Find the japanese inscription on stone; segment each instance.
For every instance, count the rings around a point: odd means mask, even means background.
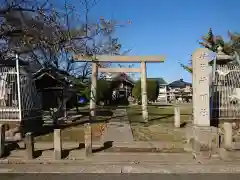
[[[209,87],[209,78],[208,65],[210,58],[208,55],[209,54],[209,50],[204,48],[201,48],[196,50],[192,57],[193,69],[193,99],[194,119],[194,124],[201,126],[209,126],[210,124],[210,104]]]
[[[207,82],[207,79],[204,75],[202,78],[202,75],[199,79],[199,84],[203,82],[203,84],[206,80]]]

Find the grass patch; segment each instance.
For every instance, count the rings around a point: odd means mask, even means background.
[[[62,132],[62,140],[65,141],[73,141],[84,142],[84,125],[79,125],[77,126],[71,127],[63,129]],[[92,135],[93,141],[97,141],[101,139],[100,138],[102,134],[104,131],[105,127],[105,123],[94,123],[96,124],[92,124]],[[48,133],[48,134],[36,137],[36,141],[53,141],[53,133]]]
[[[173,126],[169,125],[162,124],[158,125],[151,125],[146,127],[144,126],[138,125],[140,126],[132,125],[132,130],[134,138],[137,141],[154,141],[173,142],[181,142],[185,140],[185,134],[183,129],[175,129]]]
[[[149,116],[149,120],[147,124],[143,123],[141,106],[134,106],[136,107],[128,108],[127,110],[128,116],[131,124],[133,135],[135,140],[140,141],[157,141],[180,142],[185,140],[185,128],[174,128],[174,107],[172,106],[149,106],[148,108]],[[181,123],[182,123],[186,124],[191,122],[190,115],[191,117],[192,112],[192,108],[190,107],[185,107],[181,109]]]

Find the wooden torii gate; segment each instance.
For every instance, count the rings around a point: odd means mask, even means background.
[[[94,57],[88,57],[81,55],[74,55],[73,58],[76,61],[87,62],[85,61],[92,62],[92,66],[91,87],[90,110],[90,118],[93,119],[95,118],[96,106],[96,100],[97,82],[98,72],[127,72],[125,73],[132,72],[140,72],[141,74],[141,87],[142,107],[142,116],[144,121],[147,122],[148,120],[148,111],[147,104],[148,106],[147,91],[147,85],[146,78],[147,80],[146,64],[147,62],[154,63],[163,63],[165,59],[165,56],[116,56],[98,55]],[[106,68],[98,67],[98,64],[102,62],[119,63],[136,63],[140,62],[141,64],[140,68]],[[91,153],[92,151],[92,147],[91,126],[87,126],[89,127],[86,127],[85,136],[85,149],[87,154]]]

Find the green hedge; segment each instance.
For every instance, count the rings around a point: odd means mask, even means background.
[[[98,80],[97,83],[97,93],[96,102],[99,103],[100,101],[104,101],[110,98],[112,94],[111,91],[111,86],[110,82],[109,82],[105,80]],[[91,93],[91,83],[89,86],[84,89],[85,90],[81,92],[83,93],[81,93],[83,97],[84,97],[89,101],[90,101]]]
[[[157,80],[147,80],[147,92],[148,100],[153,101],[157,100],[157,99],[159,92],[159,86]],[[142,81],[138,80],[135,85],[132,91],[132,94],[135,99],[140,100],[141,98],[141,82]]]

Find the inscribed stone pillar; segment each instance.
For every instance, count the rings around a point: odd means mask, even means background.
[[[217,141],[218,137],[217,133],[217,129],[214,127],[210,127],[210,90],[209,86],[210,82],[209,71],[209,62],[211,59],[210,53],[212,52],[205,48],[199,48],[194,52],[192,56],[193,72],[193,107],[194,123],[192,127],[192,133],[193,137],[192,142],[193,153],[195,157],[199,157],[210,158],[215,149],[218,148]]]
[[[3,156],[5,152],[4,153],[5,149],[5,125],[4,124],[0,124],[0,157],[2,157]]]
[[[208,49],[204,48],[200,48],[192,55],[193,71],[193,100],[194,120],[194,125],[201,126],[210,126],[210,105],[209,86],[209,77],[208,64],[210,59],[209,55],[210,51]]]
[[[146,123],[148,120],[148,111],[147,104],[148,106],[147,91],[147,82],[146,77],[147,79],[146,75],[147,77],[146,70],[146,62],[141,62],[141,88],[142,104],[142,113],[143,119]]]
[[[175,107],[174,110],[174,125],[176,128],[180,128],[180,108],[179,107]]]
[[[97,63],[93,62],[92,65],[92,70],[91,85],[91,91],[90,106],[90,115],[92,119],[94,118],[96,114],[95,115],[96,109],[96,99],[97,83],[97,79],[98,73],[97,68],[98,70]]]
[[[62,146],[61,133],[61,129],[54,129],[54,159],[56,160],[60,160],[62,157]]]

